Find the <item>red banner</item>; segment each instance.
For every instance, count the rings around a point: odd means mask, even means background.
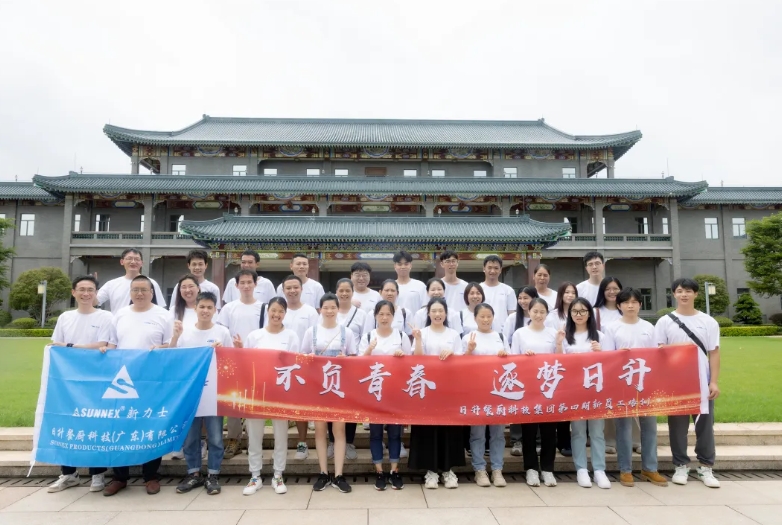
[[[698,413],[701,399],[698,369],[698,349],[692,345],[665,348],[578,354],[497,357],[493,356],[452,356],[443,362],[436,356],[392,356],[324,357],[269,350],[218,348],[217,408],[219,414],[234,417],[417,424],[467,425],[557,421],[635,416]]]

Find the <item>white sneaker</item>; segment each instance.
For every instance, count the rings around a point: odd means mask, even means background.
[[[542,471],[542,477],[544,485],[548,487],[555,487],[557,484],[557,482],[553,472],[550,472]]]
[[[424,478],[425,481],[424,486],[427,489],[438,489],[439,476],[435,472],[431,471],[427,471],[427,472]]]
[[[401,443],[400,454],[400,459],[403,458],[407,458],[408,456],[408,451],[405,447],[403,443]]]
[[[287,492],[287,488],[282,477],[280,476],[274,476],[271,481],[271,485],[274,489],[276,494],[284,494]]]
[[[346,453],[345,458],[349,460],[353,460],[357,459],[358,456],[356,448],[354,444],[350,443],[349,443],[347,444],[346,445]]]
[[[309,421],[311,422],[308,422],[308,430],[314,431],[315,429],[315,425],[313,421]]]
[[[370,423],[364,423],[362,424],[363,430],[368,431],[370,430]]]
[[[690,470],[688,466],[684,465],[674,467],[676,468],[671,480],[674,484],[683,485],[687,485]]]
[[[252,495],[262,488],[262,479],[259,477],[252,477],[243,490],[243,495]]]
[[[475,471],[475,480],[476,484],[480,487],[490,487],[491,483],[486,471],[484,470]],[[444,477],[445,479],[445,474]]]
[[[590,478],[589,473],[587,469],[578,469],[577,474],[577,481],[580,486],[586,488],[592,488],[592,482]]]
[[[618,452],[616,452],[616,447],[614,446],[605,445],[605,453],[607,454],[614,455]]]
[[[533,469],[528,469],[526,472],[526,482],[529,486],[536,487],[540,486],[540,482],[539,475],[537,471]]]
[[[493,470],[491,475],[492,483],[495,487],[504,487],[508,485],[500,469]]]
[[[458,487],[458,479],[456,475],[450,470],[442,474],[444,486],[449,489],[454,489]]]
[[[207,460],[208,456],[208,453],[207,444],[206,440],[202,439],[201,442],[201,456],[202,460]]]
[[[327,457],[328,459],[332,459],[334,456],[334,444],[330,442],[329,444],[328,442],[327,453]]]
[[[607,477],[604,471],[600,470],[594,470],[594,480],[598,487],[602,489],[611,489],[611,482]]]
[[[512,442],[511,455],[516,456],[522,456],[522,443],[519,441],[513,443]]]
[[[51,493],[59,492],[71,487],[78,486],[80,482],[78,472],[73,474],[65,475],[60,475],[57,481],[51,484],[48,488],[48,492]]]
[[[180,451],[175,451],[171,453],[171,459],[175,459],[179,460],[184,459],[184,454],[182,450],[178,450]]]
[[[90,492],[101,492],[105,487],[105,479],[104,474],[97,474],[92,476],[90,488]]]
[[[308,457],[308,445],[304,442],[299,442],[297,445],[296,452],[294,456],[294,460],[306,460]]]
[[[699,466],[697,469],[697,476],[707,487],[712,488],[720,488],[720,483],[718,479],[714,476],[712,467],[703,466]]]

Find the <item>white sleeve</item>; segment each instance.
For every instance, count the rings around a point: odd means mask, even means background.
[[[163,294],[161,289],[156,281],[151,279],[157,302],[157,305],[165,308],[167,304],[165,297]],[[174,291],[172,294],[172,298],[175,298],[178,291],[178,285],[179,284],[175,285]],[[172,305],[168,308],[173,310],[173,305],[176,301],[172,301]]]
[[[427,292],[426,287],[422,287],[419,291],[419,295],[420,299],[419,307],[423,307],[427,306],[430,299]]]
[[[276,292],[276,296],[278,297],[285,298],[282,287],[282,283],[277,287]]]
[[[117,330],[117,318],[115,315],[112,319],[111,326],[109,343],[115,345],[117,345],[118,341]]]
[[[163,331],[163,337],[162,344],[166,344],[170,342],[173,336],[173,321],[170,320],[167,315],[165,316],[161,316],[164,322]]]
[[[367,313],[362,331],[362,335],[370,332],[376,328],[376,321],[373,315],[369,312]]]
[[[506,308],[509,313],[516,310],[517,300],[516,295],[512,288],[508,287],[511,293],[506,295]]]
[[[467,350],[467,346],[469,341],[468,336],[470,334],[466,334],[462,337],[461,341],[460,350],[461,350],[461,354],[466,354]]]
[[[346,341],[345,348],[345,354],[352,356],[357,355],[357,349],[358,345],[357,340],[357,335],[351,330],[345,327],[345,337]]]
[[[230,333],[227,328],[221,332],[223,332],[223,334],[221,346],[226,347],[233,347],[233,342]]]
[[[261,286],[262,298],[262,302],[268,303],[275,295],[275,290],[272,283],[268,280],[264,280]]]
[[[312,345],[313,330],[311,326],[304,334],[303,339],[300,343],[300,352],[305,354],[309,354],[314,352]]]
[[[359,339],[358,352],[359,355],[363,355],[369,345],[369,343],[366,336],[369,335],[370,339],[371,337],[371,332],[367,332]]]
[[[231,290],[236,290],[235,282],[232,278],[227,284],[222,295],[223,303],[227,304],[233,300],[233,291]]]
[[[229,323],[229,315],[232,309],[233,308],[226,305],[226,307],[220,310],[217,315],[216,323],[222,325],[230,330]]]
[[[110,296],[110,291],[108,290],[110,281],[102,286],[98,291],[97,296],[97,302],[99,306],[105,304],[109,300]]]
[[[515,331],[512,336],[511,341],[510,354],[516,355],[520,355],[524,353],[522,349],[523,345],[521,334],[521,329]]]
[[[654,334],[653,336],[654,344],[658,346],[668,344],[667,336],[666,331],[667,325],[670,321],[667,315],[660,318],[656,323],[654,327]]]
[[[614,323],[611,323],[606,329],[603,333],[603,337],[601,340],[601,349],[605,351],[612,351],[617,350],[617,347],[614,335],[616,329],[613,327]]]
[[[449,323],[449,327],[453,329],[461,336],[463,329],[461,323],[460,312],[456,311],[457,312],[450,312],[448,319]]]
[[[412,355],[412,345],[410,341],[409,337],[407,337],[403,334],[401,334],[401,348],[403,352],[407,355]]]
[[[98,334],[98,342],[109,342],[111,338],[112,330],[112,325],[113,317],[107,313],[106,315],[103,315],[100,321],[100,328]]]
[[[710,325],[707,330],[707,342],[705,343],[707,351],[712,351],[716,349],[720,346],[720,329],[718,323],[712,319],[710,319]]]
[[[218,311],[222,308],[221,295],[221,293],[219,288],[215,283],[214,287],[215,293],[217,300],[216,306],[215,306]]]
[[[425,307],[417,310],[413,318],[413,322],[416,327],[420,329],[425,327],[426,323],[426,316],[427,316]]]
[[[297,334],[291,329],[289,339],[289,351],[297,353],[300,351],[300,342]]]
[[[503,327],[502,332],[505,341],[510,341],[512,338],[515,331],[516,315],[512,314],[505,320]]]
[[[53,331],[51,339],[52,342],[62,342],[67,344],[68,342],[63,340],[64,337],[62,333],[62,317],[60,317],[57,322]]]
[[[315,294],[315,302],[316,308],[319,308],[321,298],[325,295],[325,292],[323,287],[318,281]]]

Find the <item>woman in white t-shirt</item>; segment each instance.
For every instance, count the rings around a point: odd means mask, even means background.
[[[547,422],[545,423],[528,423],[522,424],[522,447],[527,484],[531,486],[539,486],[541,475],[545,486],[556,486],[556,479],[553,474],[553,470],[557,444],[557,422]],[[543,298],[536,298],[531,300],[528,307],[532,323],[515,331],[512,338],[511,349],[511,354],[522,355],[553,354],[556,350],[557,331],[544,325],[548,315],[548,304]],[[536,439],[539,431],[541,436],[540,449],[540,462],[538,458]]]
[[[382,282],[380,292],[381,298],[394,304],[396,309],[392,324],[392,328],[399,330],[410,336],[412,335],[412,327],[414,313],[402,307],[397,307],[397,301],[399,294],[399,287],[396,281],[392,279],[388,279]],[[367,333],[376,328],[374,316],[367,316],[366,319],[363,333]]]
[[[174,320],[181,322],[185,329],[189,329],[196,323],[197,319],[195,310],[197,297],[200,292],[199,286],[196,277],[191,274],[186,274],[179,279],[176,287],[178,291],[173,299],[173,307],[171,310]]]
[[[485,302],[485,294],[480,284],[476,282],[471,282],[466,285],[464,293],[465,307],[459,313],[459,317],[461,328],[461,336],[478,329],[474,317],[474,310],[477,305]]]
[[[301,344],[301,353],[337,358],[356,354],[357,344],[355,336],[353,332],[337,322],[337,315],[339,308],[339,301],[336,295],[332,293],[326,293],[321,297],[320,304],[321,321],[306,331]],[[352,490],[343,472],[346,450],[345,422],[332,422],[332,428],[334,436],[334,455],[335,475],[333,479],[328,475],[328,423],[324,421],[315,421],[315,430],[316,448],[320,470],[320,474],[314,485],[313,489],[317,491],[324,490],[328,485],[333,485],[339,490],[344,493]],[[311,366],[323,366],[321,361]]]
[[[622,289],[622,284],[616,277],[605,277],[601,282],[598,291],[598,296],[594,306],[597,328],[599,330],[603,330],[603,328],[620,319],[622,315],[621,311],[617,308],[617,297]]]
[[[280,297],[273,297],[267,305],[266,316],[264,327],[251,331],[247,336],[247,341],[243,342],[238,334],[234,338],[234,347],[253,349],[252,351],[276,350],[297,353],[300,348],[299,338],[295,331],[285,327],[283,323],[287,312],[287,301]],[[248,459],[251,479],[243,490],[243,495],[252,495],[262,487],[261,471],[265,418],[246,418],[245,422],[248,436]],[[283,494],[288,492],[283,480],[283,473],[286,467],[288,438],[288,421],[274,419],[272,423],[274,437],[273,468],[274,472],[271,484],[277,494]]]
[[[475,473],[475,481],[478,486],[487,487],[492,484],[496,487],[506,487],[506,482],[502,474],[505,443],[504,432],[504,424],[489,425],[489,453],[492,471],[490,479],[486,471],[486,462],[484,455],[486,448],[486,425],[473,425],[470,429],[470,443],[472,467]],[[464,356],[497,356],[503,358],[509,356],[509,345],[503,335],[493,330],[492,325],[494,321],[494,310],[488,303],[481,303],[474,308],[474,316],[478,329],[462,337],[462,348]]]
[[[577,286],[573,283],[565,280],[559,287],[557,291],[557,295],[554,308],[550,308],[549,314],[546,320],[546,326],[553,328],[557,331],[565,327],[568,317],[568,312],[570,305],[578,296]]]
[[[571,439],[573,460],[577,471],[577,481],[580,486],[590,488],[592,484],[587,467],[586,445],[588,428],[591,446],[591,459],[594,472],[594,479],[600,488],[609,489],[611,484],[605,473],[605,452],[604,423],[603,419],[571,421]],[[557,353],[579,353],[598,352],[602,351],[602,344],[607,342],[607,338],[597,330],[593,307],[586,298],[581,297],[574,300],[570,307],[570,316],[564,329],[557,332]]]
[[[557,292],[550,288],[549,286],[551,275],[548,265],[541,263],[536,268],[533,276],[534,280],[534,284],[539,297],[547,302],[547,305],[550,311],[555,307],[557,296]]]
[[[531,300],[538,297],[538,292],[533,286],[526,286],[519,289],[517,295],[517,305],[516,312],[509,315],[504,324],[502,332],[505,339],[509,345],[515,331],[522,327],[530,324],[530,317],[528,309]]]
[[[434,277],[428,280],[426,284],[427,293],[430,299],[437,298],[445,298],[445,283],[439,278]],[[427,307],[426,305],[415,312],[413,326],[418,328],[425,327],[427,320]],[[449,312],[448,319],[448,326],[461,334],[461,328],[459,316],[457,312]]]
[[[632,471],[633,432],[636,422],[640,427],[640,435],[642,466],[640,479],[659,486],[667,486],[667,480],[657,472],[657,420],[655,415],[635,417],[614,418],[616,433],[616,446],[620,471],[620,483],[624,486],[634,486]],[[617,296],[616,303],[623,315],[620,319],[606,326],[603,330],[607,339],[605,350],[630,350],[636,348],[654,348],[654,326],[639,317],[643,297],[638,289],[626,288]]]
[[[395,424],[369,423],[370,439],[370,449],[376,472],[375,489],[381,491],[386,489],[387,482],[391,483],[393,489],[398,490],[404,487],[403,481],[398,471],[398,466],[402,445],[401,439],[404,425]],[[392,328],[392,322],[394,318],[395,308],[391,301],[381,300],[375,305],[374,312],[377,328],[367,333],[361,340],[359,346],[359,355],[390,355],[401,357],[412,353],[409,337],[399,330]],[[385,427],[388,435],[388,444],[390,471],[388,477],[384,474],[382,466],[383,458],[383,431]]]

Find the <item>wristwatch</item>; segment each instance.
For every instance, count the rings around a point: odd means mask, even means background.
[[[67,342],[66,347],[74,347],[74,344],[72,343],[68,343]]]

